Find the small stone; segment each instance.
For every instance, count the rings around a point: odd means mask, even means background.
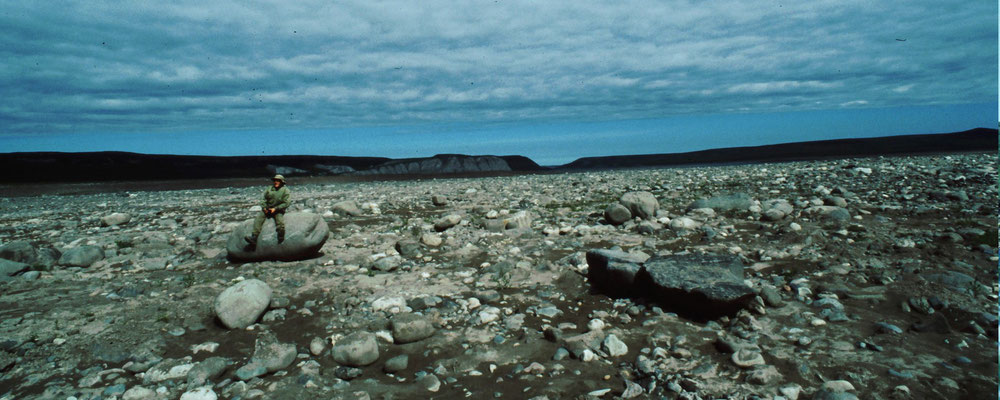
[[[415,381],[422,386],[428,391],[432,392],[436,392],[440,390],[441,384],[440,379],[436,376],[432,374],[427,374]]]
[[[383,371],[386,373],[396,373],[407,369],[408,365],[408,355],[403,354],[389,359],[386,362],[383,367]]]
[[[602,348],[606,353],[612,357],[616,357],[621,356],[627,354],[628,350],[627,345],[617,338],[617,336],[613,334],[609,334],[602,343]]]
[[[357,368],[344,366],[340,366],[335,369],[334,374],[338,378],[346,381],[350,381],[359,377],[363,374],[363,370]]]
[[[318,337],[314,337],[310,343],[309,350],[310,348],[310,353],[316,356],[320,355],[325,349],[325,345],[326,341],[322,338]]]
[[[742,368],[749,368],[758,365],[764,365],[765,361],[760,352],[747,349],[741,349],[732,354],[731,358],[734,364]]]
[[[602,331],[605,327],[605,322],[599,319],[591,319],[588,323],[587,325],[588,331]]]
[[[192,390],[186,392],[181,395],[180,400],[214,400],[218,399],[217,394],[213,391],[211,387],[203,387]]]

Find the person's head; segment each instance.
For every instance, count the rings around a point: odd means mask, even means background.
[[[285,184],[285,179],[282,175],[278,174],[279,175],[275,175],[272,179],[273,186],[277,188]]]

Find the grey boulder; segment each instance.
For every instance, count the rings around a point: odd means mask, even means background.
[[[649,258],[635,276],[635,284],[640,292],[677,312],[696,319],[710,319],[733,314],[746,307],[756,295],[755,291],[743,282],[743,265],[736,256],[688,254]]]
[[[343,215],[354,216],[354,217],[363,215],[363,213],[355,202],[350,200],[346,200],[334,204],[331,209],[334,212]]]
[[[379,354],[378,345],[376,341],[376,337],[373,333],[365,331],[358,331],[338,340],[332,349],[332,355],[335,361],[342,365],[353,367],[361,367],[369,365],[377,361]]]
[[[632,215],[644,219],[654,218],[659,207],[658,201],[652,193],[640,191],[625,193],[618,201],[630,211]]]
[[[821,220],[837,222],[845,222],[850,220],[851,216],[848,210],[842,207],[830,206],[814,206],[808,208],[803,211],[804,214],[814,218],[817,218]]]
[[[295,213],[285,214],[286,235],[283,242],[278,243],[273,219],[267,219],[264,224],[255,249],[251,249],[245,239],[252,233],[253,220],[247,220],[231,233],[227,242],[227,256],[230,261],[243,262],[271,260],[290,261],[307,259],[315,256],[327,240],[329,233],[329,228],[326,223],[319,215],[308,213]]]
[[[395,316],[392,320],[392,335],[396,344],[402,344],[414,342],[422,340],[431,336],[435,333],[435,328],[429,319],[421,315],[410,313],[404,313]]]
[[[119,225],[128,223],[132,219],[131,215],[123,213],[114,213],[101,218],[101,226],[107,227]]]
[[[613,203],[606,208],[604,215],[607,222],[613,225],[620,225],[628,221],[632,218],[632,214],[627,207],[619,203]]]
[[[75,267],[88,267],[100,260],[104,259],[104,250],[97,246],[85,245],[70,249],[62,254],[58,262],[59,265]]]
[[[266,310],[271,300],[272,290],[265,282],[255,279],[250,279],[238,283],[228,288],[217,297],[214,304],[214,310],[219,319],[228,329],[242,329],[254,323]]]

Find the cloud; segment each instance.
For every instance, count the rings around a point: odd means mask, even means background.
[[[227,129],[305,129],[415,123],[477,123],[652,118],[685,114],[762,112],[997,101],[996,3],[976,2],[953,5],[931,0],[895,4],[828,0],[798,4],[746,4],[737,1],[701,2],[685,1],[587,4],[504,1],[456,5],[448,2],[273,2],[237,2],[9,2],[0,16],[0,86],[0,133],[173,131]]]

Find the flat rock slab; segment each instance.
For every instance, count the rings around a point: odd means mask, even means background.
[[[277,242],[274,220],[270,218],[265,221],[255,249],[250,249],[245,239],[252,233],[253,225],[253,220],[247,220],[236,228],[230,235],[227,242],[227,257],[230,261],[239,262],[265,261],[269,260],[286,261],[293,261],[307,259],[315,256],[327,240],[329,233],[329,228],[325,221],[317,214],[305,213],[287,213],[285,217],[286,232],[285,239],[281,244]]]
[[[746,307],[757,293],[743,282],[743,266],[738,258],[727,255],[709,255],[689,254],[650,258],[620,251],[599,249],[588,251],[586,255],[588,266],[588,280],[595,289],[612,296],[636,296],[645,297],[658,302],[668,309],[695,319],[710,319],[733,314]]]
[[[634,290],[635,277],[648,257],[643,255],[636,255],[616,250],[597,249],[588,251],[586,255],[588,266],[588,281],[595,287],[606,293],[613,295],[626,295]]]
[[[635,278],[635,284],[641,293],[686,316],[699,319],[709,319],[733,314],[746,307],[756,295],[755,291],[743,282],[743,266],[737,257],[725,255],[710,255],[689,254],[663,257],[654,257],[647,260]]]

